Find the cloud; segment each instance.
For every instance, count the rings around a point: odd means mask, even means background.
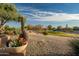
[[[57,13],[51,16],[43,17],[39,17],[40,20],[37,21],[61,21],[74,20],[79,20],[79,14],[71,14],[61,13]]]
[[[33,19],[31,20],[44,21],[61,21],[74,20],[79,20],[79,14],[71,14],[62,12],[58,13],[60,12],[48,11],[49,10],[45,11],[47,10],[43,11],[45,10],[35,9],[31,7],[23,7],[18,10],[22,12],[25,11],[23,14],[27,16],[29,16],[27,17]],[[28,11],[28,12],[27,13],[27,11]]]

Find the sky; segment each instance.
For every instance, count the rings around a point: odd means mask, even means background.
[[[40,24],[46,26],[50,25],[55,26],[65,26],[67,23],[70,27],[75,26],[79,26],[79,3],[18,3],[14,4],[16,5],[18,12],[25,16],[27,21],[26,20],[26,24],[36,25]],[[21,25],[16,22],[10,22],[6,24],[10,24],[10,26],[17,26]]]

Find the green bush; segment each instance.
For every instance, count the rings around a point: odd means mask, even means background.
[[[43,35],[48,35],[48,33],[49,32],[45,31],[41,33],[43,33]]]
[[[79,40],[72,40],[70,45],[71,45],[75,53],[75,55],[79,55]]]

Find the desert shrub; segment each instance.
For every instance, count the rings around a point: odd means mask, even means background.
[[[74,50],[75,55],[79,55],[79,40],[72,40],[70,44],[71,45],[73,50]]]
[[[49,32],[45,31],[41,33],[44,35],[48,35],[48,33]]]

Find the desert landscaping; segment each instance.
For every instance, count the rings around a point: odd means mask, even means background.
[[[57,5],[56,9],[58,9],[58,10],[49,10],[47,9],[51,9],[51,8],[46,6],[51,6],[52,8],[53,9],[56,4],[26,4],[28,3],[22,4],[16,4],[18,3],[14,4],[2,3],[0,5],[0,56],[5,56],[3,55],[8,56],[79,56],[79,27],[78,25],[79,19],[78,17],[79,15],[73,14],[63,13],[59,11],[58,12],[60,6],[61,9],[62,9],[61,6],[63,6],[63,4],[57,4]],[[71,20],[75,18],[76,18],[78,19],[76,20]],[[65,6],[66,8],[68,7],[66,6]],[[63,10],[66,11],[68,10]],[[39,5],[39,9],[38,7]]]
[[[62,56],[66,55],[64,56],[69,55],[75,55],[73,49],[70,45],[70,41],[74,39],[75,38],[69,37],[65,37],[57,36],[47,35],[47,36],[40,34],[34,33],[30,33],[29,36],[29,43],[27,47],[27,55],[38,55],[38,56],[42,55],[43,57],[43,55],[50,56],[58,56],[56,55],[60,56],[64,55]]]

